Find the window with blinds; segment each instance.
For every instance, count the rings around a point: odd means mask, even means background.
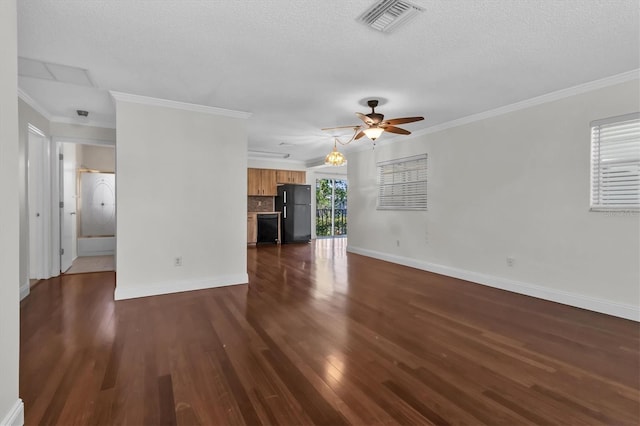
[[[427,210],[427,154],[426,154],[377,163],[378,173],[379,178],[378,183],[378,209],[399,210]]]
[[[591,123],[591,148],[592,152],[591,169],[591,209],[596,211],[627,210],[640,210],[640,113],[634,113],[602,120],[598,120]]]

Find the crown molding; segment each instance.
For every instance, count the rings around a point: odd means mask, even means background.
[[[143,96],[124,93],[114,91],[110,91],[111,96],[116,100],[147,105],[171,108],[216,115],[234,118],[247,119],[251,117],[251,113],[226,109],[221,108],[189,103]]]
[[[116,128],[115,124],[107,122],[95,121],[81,121],[69,117],[59,116],[54,116],[50,118],[50,122],[54,123],[74,125],[112,129]]]
[[[409,138],[402,136],[395,136],[391,138],[377,139],[375,145],[376,147],[389,145],[399,140],[404,140],[435,133],[456,127],[499,116],[524,109],[581,94],[599,89],[634,80],[640,79],[640,69],[635,69],[630,71],[563,89],[497,108],[439,124],[413,132]],[[360,152],[366,149],[370,149],[370,145],[357,147],[354,151]]]
[[[629,81],[640,79],[640,69],[636,69],[627,72],[563,89],[501,107],[457,119],[414,132],[413,135],[419,136],[433,133],[498,116],[547,103],[563,99],[595,90],[611,86]]]
[[[17,91],[18,97],[24,101],[28,105],[40,114],[49,121],[51,121],[51,114],[35,100],[20,88],[18,86]]]

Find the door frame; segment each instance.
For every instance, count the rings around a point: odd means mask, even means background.
[[[62,148],[62,143],[68,143],[82,145],[87,145],[110,146],[117,150],[115,141],[86,138],[66,137],[54,136],[51,141],[53,150],[55,150],[55,155],[52,156],[52,172],[51,172],[53,187],[52,192],[52,199],[55,200],[52,211],[56,211],[57,220],[52,220],[55,229],[52,229],[52,245],[54,248],[51,253],[55,260],[54,269],[57,268],[54,276],[61,274],[61,258],[60,251],[62,243],[61,236],[61,223],[63,219],[63,210],[59,206],[63,194],[60,188],[61,180],[60,176],[64,171],[60,166],[59,156]],[[116,225],[116,239],[117,237],[117,223]]]
[[[27,131],[27,153],[26,157],[27,171],[27,194],[26,198],[28,223],[28,248],[27,273],[29,279],[46,279],[51,277],[51,254],[49,250],[51,237],[51,211],[48,200],[51,201],[50,172],[50,142],[46,135],[37,127],[29,123]],[[39,145],[37,154],[35,144]],[[38,174],[34,176],[34,171],[38,171]]]
[[[315,189],[317,184],[317,180],[321,179],[338,180],[343,180],[347,182],[347,189],[348,187],[348,178],[347,174],[329,173],[320,173],[316,172],[313,177],[313,182],[312,186],[314,189],[314,195],[312,198],[312,226],[313,238],[318,238],[316,227],[316,216],[317,202],[315,193]],[[332,234],[334,234],[334,227],[335,225],[332,220]],[[325,238],[334,238],[336,235],[331,235],[333,236],[328,237],[322,236]],[[335,201],[332,205],[332,209],[335,208]],[[332,218],[334,215],[332,213]],[[348,200],[348,194],[347,197]]]

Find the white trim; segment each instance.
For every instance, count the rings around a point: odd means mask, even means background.
[[[20,286],[19,293],[20,301],[21,301],[27,296],[30,294],[30,281],[28,278],[27,281]]]
[[[116,283],[116,287],[114,296],[114,300],[119,300],[167,294],[212,288],[248,283],[248,273],[237,274],[211,277],[199,280],[162,282],[154,284],[123,288]]]
[[[262,151],[248,150],[248,158],[260,160],[265,159],[274,159],[281,160],[288,159],[291,155],[288,153],[282,153],[276,152]]]
[[[95,139],[81,138],[61,136],[53,136],[52,141],[57,144],[58,143],[69,143],[91,145],[109,146],[116,147],[116,140],[107,140]]]
[[[17,89],[18,97],[21,99],[50,122],[57,123],[77,125],[113,129],[117,128],[114,123],[93,121],[81,121],[75,118],[60,116],[54,116],[50,113],[36,101],[20,88]]]
[[[19,397],[16,401],[0,422],[0,426],[24,426],[24,405],[22,400]]]
[[[386,137],[375,141],[375,146],[384,146],[399,140],[404,140],[435,133],[456,127],[476,122],[532,107],[546,103],[555,101],[622,83],[638,79],[640,79],[640,69],[635,69],[630,71],[563,89],[493,109],[446,122],[412,132],[411,136],[395,136],[390,138]],[[371,149],[371,144],[360,146],[353,150],[358,152],[367,149]]]
[[[352,246],[347,246],[348,252],[362,255],[423,270],[480,284],[542,299],[593,311],[640,322],[640,308],[633,305],[619,303],[533,284],[462,269],[442,265]]]
[[[115,123],[108,122],[94,121],[88,120],[90,121],[79,121],[82,119],[77,119],[69,117],[61,116],[52,116],[49,120],[53,123],[66,124],[100,128],[115,129],[116,127]]]
[[[306,170],[306,165],[304,161],[297,160],[293,160],[289,158],[278,158],[254,157],[248,156],[247,159],[249,163],[250,161],[257,162],[267,162],[285,164],[301,168],[303,169],[297,171],[302,171]],[[252,168],[251,165],[247,167]],[[260,166],[256,168],[261,168]]]
[[[18,86],[17,91],[18,97],[48,120],[51,121],[51,114],[43,107],[36,101],[20,88]]]
[[[195,104],[176,101],[123,93],[122,92],[110,91],[111,96],[117,101],[121,101],[148,105],[178,109],[211,114],[235,118],[247,119],[251,117],[251,113],[226,109],[215,107]]]
[[[32,124],[30,123],[28,123],[28,131],[36,134],[41,137],[46,138],[46,135],[38,128]]]
[[[595,120],[590,123],[590,127],[594,127],[598,126],[605,125],[622,122],[623,121],[636,120],[640,119],[640,112],[633,112],[635,113],[630,113],[622,115],[610,117],[602,119]]]

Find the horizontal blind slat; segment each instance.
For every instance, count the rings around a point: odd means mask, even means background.
[[[640,209],[640,121],[636,114],[623,116],[617,123],[614,119],[607,119],[596,125],[592,125],[592,155],[591,202],[592,208],[604,208],[610,207]]]
[[[427,206],[427,193],[426,189],[427,177],[427,154],[421,156],[395,160],[378,163],[378,209],[391,209],[402,210],[406,209],[417,210],[424,210]]]

